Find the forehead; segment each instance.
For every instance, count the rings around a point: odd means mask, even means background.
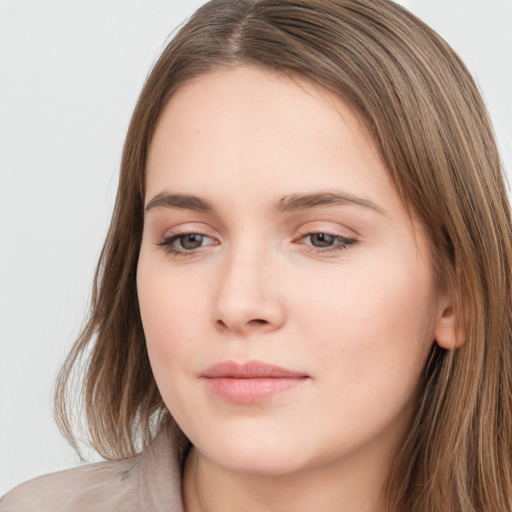
[[[147,198],[170,188],[177,188],[180,193],[191,193],[208,196],[236,194],[265,196],[291,193],[313,188],[325,190],[342,187],[363,195],[386,191],[393,193],[394,189],[385,164],[374,140],[360,116],[347,104],[327,91],[305,79],[289,76],[260,68],[242,67],[226,70],[220,70],[197,77],[180,88],[171,99],[163,111],[150,146],[146,170]]]
[[[191,128],[196,137],[205,134],[205,130],[215,125],[219,126],[226,121],[232,123],[240,131],[243,127],[250,131],[251,135],[257,136],[260,129],[271,124],[278,131],[286,127],[290,142],[292,136],[300,130],[310,129],[309,135],[321,131],[326,135],[332,129],[338,131],[341,122],[352,132],[354,141],[363,135],[366,143],[374,145],[375,142],[363,119],[353,107],[333,93],[307,78],[300,75],[289,75],[262,67],[250,66],[240,66],[231,68],[222,68],[197,76],[180,87],[172,96],[164,108],[157,125],[157,132],[171,129],[183,136]],[[308,120],[322,121],[313,125],[306,125]],[[340,140],[334,132],[334,138]]]

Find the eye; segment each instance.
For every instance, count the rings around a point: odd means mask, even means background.
[[[218,244],[215,240],[205,234],[193,232],[187,233],[172,233],[164,237],[157,245],[164,248],[166,252],[175,256],[190,256],[198,252],[198,249],[207,245],[214,245]]]
[[[321,248],[328,247],[332,246],[336,241],[337,237],[328,233],[313,233],[308,235],[311,241],[313,246]]]
[[[320,254],[342,251],[346,249],[358,241],[354,238],[350,238],[340,235],[324,232],[315,232],[313,233],[308,233],[303,235],[299,240],[305,240],[309,239],[310,243],[303,243],[308,251]]]
[[[176,256],[184,257],[196,255],[201,248],[210,245],[218,245],[217,241],[205,234],[196,232],[187,232],[185,233],[171,233],[163,237],[157,245],[164,248],[167,253]],[[310,243],[301,242],[308,252],[313,252],[319,254],[323,254],[337,252],[341,251],[356,243],[356,239],[325,232],[314,232],[302,235],[298,240],[305,240],[309,239]]]
[[[176,238],[175,239],[183,249],[190,250],[196,249],[202,245],[204,238],[205,240],[205,236],[197,233],[189,233],[191,234],[182,235]]]

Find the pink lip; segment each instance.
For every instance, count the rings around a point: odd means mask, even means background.
[[[200,376],[206,380],[208,388],[213,394],[227,402],[248,404],[258,402],[295,387],[303,383],[309,378],[307,374],[265,363],[256,361],[240,364],[233,361],[224,361],[210,367]]]

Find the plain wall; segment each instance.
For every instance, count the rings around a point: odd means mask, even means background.
[[[87,306],[94,269],[108,225],[116,187],[122,145],[130,115],[146,75],[172,30],[204,2],[187,0],[0,0],[0,495],[17,484],[35,476],[79,464],[59,434],[52,417],[51,395],[57,370],[80,327]],[[507,168],[512,169],[512,0],[404,0],[400,3],[419,15],[453,45],[476,76],[489,107]]]

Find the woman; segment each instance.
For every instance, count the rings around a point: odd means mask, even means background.
[[[502,511],[511,509],[511,256],[510,211],[495,143],[485,107],[467,70],[445,42],[405,10],[388,1],[252,0],[215,0],[202,7],[171,42],[155,66],[141,94],[127,136],[114,215],[98,268],[90,319],[62,371],[56,397],[61,428],[76,447],[67,392],[74,371],[84,362],[83,401],[91,445],[110,461],[42,477],[15,489],[0,502],[0,510],[205,510]]]

